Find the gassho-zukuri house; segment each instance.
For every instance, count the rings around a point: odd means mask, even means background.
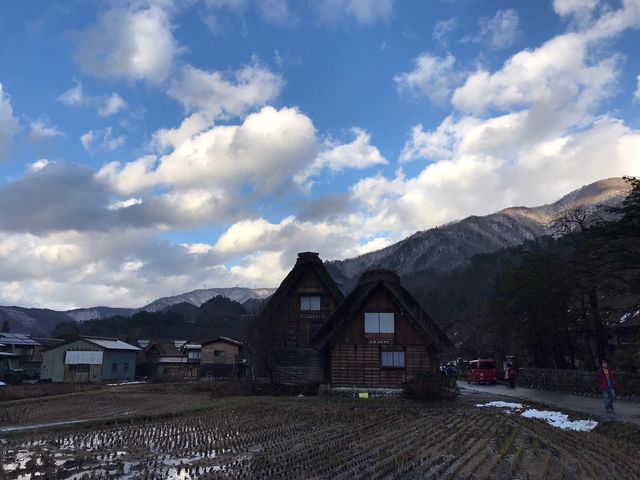
[[[406,289],[401,285],[400,278],[393,271],[381,269],[369,270],[362,275],[354,289],[345,298],[316,252],[298,253],[297,262],[261,313],[260,322],[268,333],[272,355],[267,361],[269,373],[276,383],[295,385],[323,383],[338,387],[396,388],[424,373],[437,373],[440,362],[440,357],[454,348],[450,340]]]

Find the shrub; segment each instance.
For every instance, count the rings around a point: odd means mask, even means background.
[[[439,375],[433,374],[419,374],[414,381],[403,383],[403,395],[407,398],[419,401],[448,400],[453,400],[458,394],[456,387],[452,386],[451,382]]]

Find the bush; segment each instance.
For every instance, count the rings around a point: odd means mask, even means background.
[[[453,386],[449,380],[437,374],[419,374],[414,381],[403,383],[403,395],[407,398],[419,401],[452,400],[458,395],[457,388]]]

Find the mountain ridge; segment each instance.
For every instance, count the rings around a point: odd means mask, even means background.
[[[343,290],[348,291],[363,271],[369,268],[383,267],[395,270],[402,276],[418,273],[422,274],[447,272],[469,263],[473,256],[515,246],[549,233],[549,222],[564,209],[583,208],[594,216],[602,213],[602,206],[619,205],[629,191],[629,185],[621,178],[609,178],[584,186],[565,195],[555,202],[536,207],[514,206],[483,216],[471,216],[426,230],[418,231],[393,245],[349,259],[325,261],[325,265]],[[12,331],[47,335],[59,320],[84,321],[118,315],[129,316],[140,311],[160,311],[178,303],[187,303],[198,307],[218,294],[240,303],[267,298],[276,288],[223,287],[219,288],[198,289],[176,295],[158,298],[140,308],[122,308],[101,306],[60,311],[40,308],[29,308],[14,306],[0,306],[0,321],[9,320]]]

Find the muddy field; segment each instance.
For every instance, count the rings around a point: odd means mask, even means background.
[[[0,433],[3,428],[36,424],[43,424],[69,421],[107,419],[118,417],[136,417],[142,415],[154,415],[181,412],[190,409],[210,405],[209,393],[191,391],[190,385],[180,384],[148,384],[146,385],[132,385],[113,387],[104,386],[97,390],[22,400],[0,402]]]
[[[567,479],[640,478],[640,461],[635,452],[637,447],[594,432],[563,431],[538,420],[509,415],[499,409],[475,408],[475,398],[464,397],[444,404],[417,404],[401,400],[361,400],[326,398],[286,398],[248,397],[210,400],[208,406],[185,413],[73,426],[11,435],[0,449],[4,471],[0,476],[8,479],[65,478],[193,479],[198,478],[323,478],[342,479],[365,478],[532,478]],[[157,399],[165,404],[168,397]]]

